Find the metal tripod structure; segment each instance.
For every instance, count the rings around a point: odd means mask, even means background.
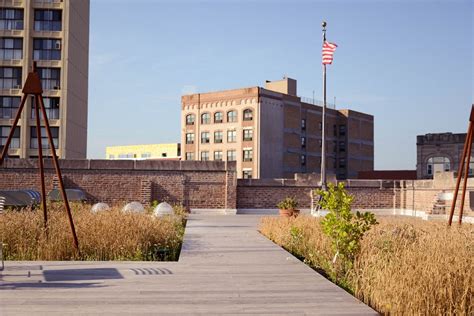
[[[41,186],[42,207],[43,211],[45,233],[47,232],[48,222],[45,182],[44,172],[43,155],[42,140],[40,118],[40,110],[41,112],[47,135],[52,158],[59,184],[62,196],[67,213],[75,247],[79,253],[79,245],[77,235],[75,229],[70,207],[65,189],[53,140],[49,123],[42,96],[43,92],[40,78],[37,72],[36,62],[34,62],[32,71],[28,75],[26,81],[22,90],[23,96],[7,140],[2,151],[0,159],[0,167],[7,155],[13,135],[29,95],[34,97],[37,139],[38,141],[38,156]]]
[[[471,109],[471,111],[468,130],[464,146],[462,157],[460,161],[459,166],[457,180],[452,203],[449,218],[448,225],[451,226],[452,222],[457,201],[458,194],[461,182],[461,179],[463,179],[463,186],[462,191],[460,208],[458,222],[460,224],[462,224],[462,219],[464,207],[465,195],[466,197],[467,180],[469,175],[469,171],[471,156],[473,139],[474,135],[474,103]]]

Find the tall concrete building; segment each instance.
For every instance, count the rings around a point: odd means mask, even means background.
[[[0,146],[5,144],[20,103],[22,87],[34,61],[36,61],[44,92],[44,101],[58,155],[61,158],[85,158],[87,143],[88,80],[89,38],[89,0],[1,0],[0,5]],[[38,144],[32,98],[26,104],[9,150],[9,157],[29,158],[38,156]],[[43,132],[43,148],[49,148],[45,132]],[[45,154],[50,154],[48,149]]]
[[[418,135],[417,138],[417,175],[418,179],[432,179],[435,173],[447,171],[458,171],[459,165],[462,155],[466,138],[466,133],[455,134],[451,133],[430,133],[432,134]],[[469,169],[469,176],[473,176],[474,164],[474,158],[471,158],[471,161]]]
[[[322,107],[312,100],[297,97],[297,83],[295,79],[285,78],[279,81],[266,81],[265,88],[255,87],[207,93],[194,94],[182,96],[181,130],[182,155],[184,160],[213,160],[236,161],[239,178],[284,178],[293,177],[295,173],[320,173],[322,138]],[[356,178],[359,171],[374,170],[374,117],[370,115],[350,110],[337,110],[329,108],[327,112],[327,164],[328,172],[334,174],[339,178]]]

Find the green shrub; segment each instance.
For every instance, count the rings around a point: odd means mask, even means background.
[[[286,197],[284,200],[280,201],[277,205],[278,208],[284,210],[294,210],[298,207],[298,203],[294,198],[290,197]]]
[[[319,204],[321,208],[327,210],[328,213],[321,222],[323,232],[330,238],[332,249],[335,253],[332,261],[334,268],[332,277],[336,279],[345,277],[347,272],[351,269],[356,256],[360,250],[360,244],[364,235],[372,226],[377,224],[374,213],[368,212],[362,213],[360,212],[352,213],[351,208],[353,197],[345,190],[343,182],[337,185],[329,184],[327,191],[321,190],[316,191],[322,198]],[[340,262],[337,261],[340,257]]]

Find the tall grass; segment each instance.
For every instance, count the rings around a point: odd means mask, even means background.
[[[387,217],[378,219],[380,223],[369,231],[362,241],[362,248],[346,278],[343,285],[358,298],[383,314],[404,315],[474,315],[474,225],[465,224],[461,227],[455,226],[448,228],[445,223],[429,222],[409,218]],[[296,219],[287,219],[271,217],[263,218],[260,227],[261,232],[271,240],[287,249],[313,267],[329,275],[334,267],[331,262],[332,254],[328,237],[322,233],[319,219],[302,216]]]
[[[8,211],[0,215],[0,240],[4,245],[4,255],[6,260],[177,260],[184,232],[184,220],[182,216],[167,217],[160,219],[154,218],[147,214],[122,213],[119,208],[95,214],[90,212],[90,206],[79,204],[72,205],[73,216],[80,247],[80,255],[74,250],[71,231],[66,213],[61,204],[52,204],[48,210],[48,230],[46,234],[43,228],[43,216],[41,210]]]

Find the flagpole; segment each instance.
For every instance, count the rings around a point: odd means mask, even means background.
[[[326,182],[327,181],[326,172],[326,105],[327,107],[326,100],[326,64],[323,63],[323,101],[322,124],[322,135],[321,158],[321,189],[326,191],[327,187]],[[327,23],[324,21],[322,22],[323,40],[323,45],[326,40],[326,27]]]

